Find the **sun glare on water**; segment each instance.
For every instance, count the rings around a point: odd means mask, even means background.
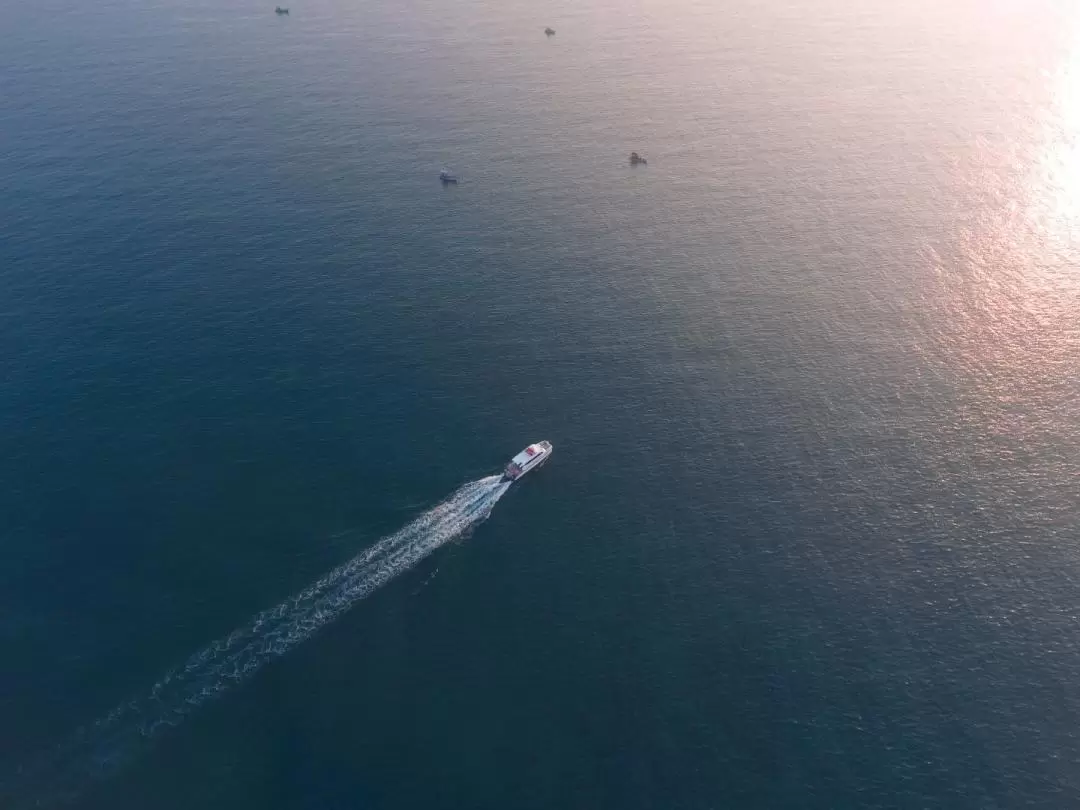
[[[1015,84],[999,90],[1001,100],[959,171],[961,209],[948,252],[932,257],[940,284],[936,305],[930,308],[927,325],[933,361],[960,394],[957,429],[968,436],[968,451],[1002,461],[1039,448],[1056,457],[1072,444],[1075,427],[1076,380],[1080,374],[1080,13],[1072,13],[1070,38],[1059,40],[1059,54],[1021,78],[1011,71]]]

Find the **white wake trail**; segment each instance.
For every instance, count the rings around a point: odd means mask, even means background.
[[[16,807],[45,807],[76,799],[88,786],[109,776],[133,760],[161,732],[180,723],[197,708],[250,677],[266,663],[281,656],[347,611],[351,606],[415,564],[441,546],[484,520],[510,485],[499,476],[492,476],[464,485],[450,497],[276,607],[257,614],[249,623],[203,649],[157,682],[146,694],[119,706],[92,726],[81,729],[64,745],[15,777],[12,801]]]

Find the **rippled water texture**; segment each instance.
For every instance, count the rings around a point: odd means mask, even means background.
[[[46,0],[4,8],[0,57],[0,788],[32,804],[26,763],[58,761],[68,740],[149,694],[167,673],[374,548],[533,441],[554,442],[552,462],[509,488],[487,520],[430,549],[302,633],[223,697],[190,712],[74,803],[81,810],[420,808],[1070,808],[1078,805],[1078,521],[1080,12],[1052,0],[613,2],[306,0],[281,17],[259,2]]]

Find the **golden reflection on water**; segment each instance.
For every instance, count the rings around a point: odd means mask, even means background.
[[[1015,283],[1004,291],[1015,298],[1007,306],[1023,321],[1030,345],[1023,358],[1046,377],[1041,382],[1059,391],[1057,383],[1072,383],[1067,378],[1078,370],[1080,358],[1080,248],[1080,128],[1080,17],[1074,20],[1073,42],[1056,75],[1044,76],[1050,84],[1050,103],[1037,127],[1036,154],[1021,188],[1020,209],[1024,214],[1006,236],[1010,243],[1016,268]]]
[[[1075,263],[1080,232],[1080,24],[1078,24],[1073,48],[1056,76],[1048,77],[1053,83],[1053,102],[1044,123],[1043,144],[1039,159],[1032,174],[1029,190],[1029,215],[1043,241],[1044,249],[1057,260],[1057,265],[1047,269],[1060,271],[1058,282],[1064,291],[1078,293]]]
[[[963,456],[999,461],[1002,473],[1025,456],[1029,461],[1021,466],[1036,479],[1060,476],[1072,453],[1079,450],[1080,388],[1080,74],[1080,14],[1072,44],[1056,71],[1044,71],[1025,102],[1013,110],[1002,110],[1002,121],[1014,117],[995,134],[980,139],[970,158],[958,166],[965,191],[954,247],[932,257],[943,292],[928,324],[940,368],[959,393],[956,428],[965,436]]]

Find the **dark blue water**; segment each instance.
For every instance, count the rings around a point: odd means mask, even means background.
[[[1080,17],[1070,3],[968,0],[568,3],[307,0],[279,18],[262,2],[43,0],[2,9],[0,64],[0,779],[4,806],[32,807],[64,773],[79,808],[841,808],[1073,808],[1080,800],[1078,409],[1080,405]],[[421,557],[285,651],[258,647],[264,665],[163,732],[133,746],[61,763],[72,733],[147,695],[163,674],[388,536],[539,438],[556,444],[552,462],[498,499],[488,519]],[[460,173],[459,186],[438,185],[441,166]]]

